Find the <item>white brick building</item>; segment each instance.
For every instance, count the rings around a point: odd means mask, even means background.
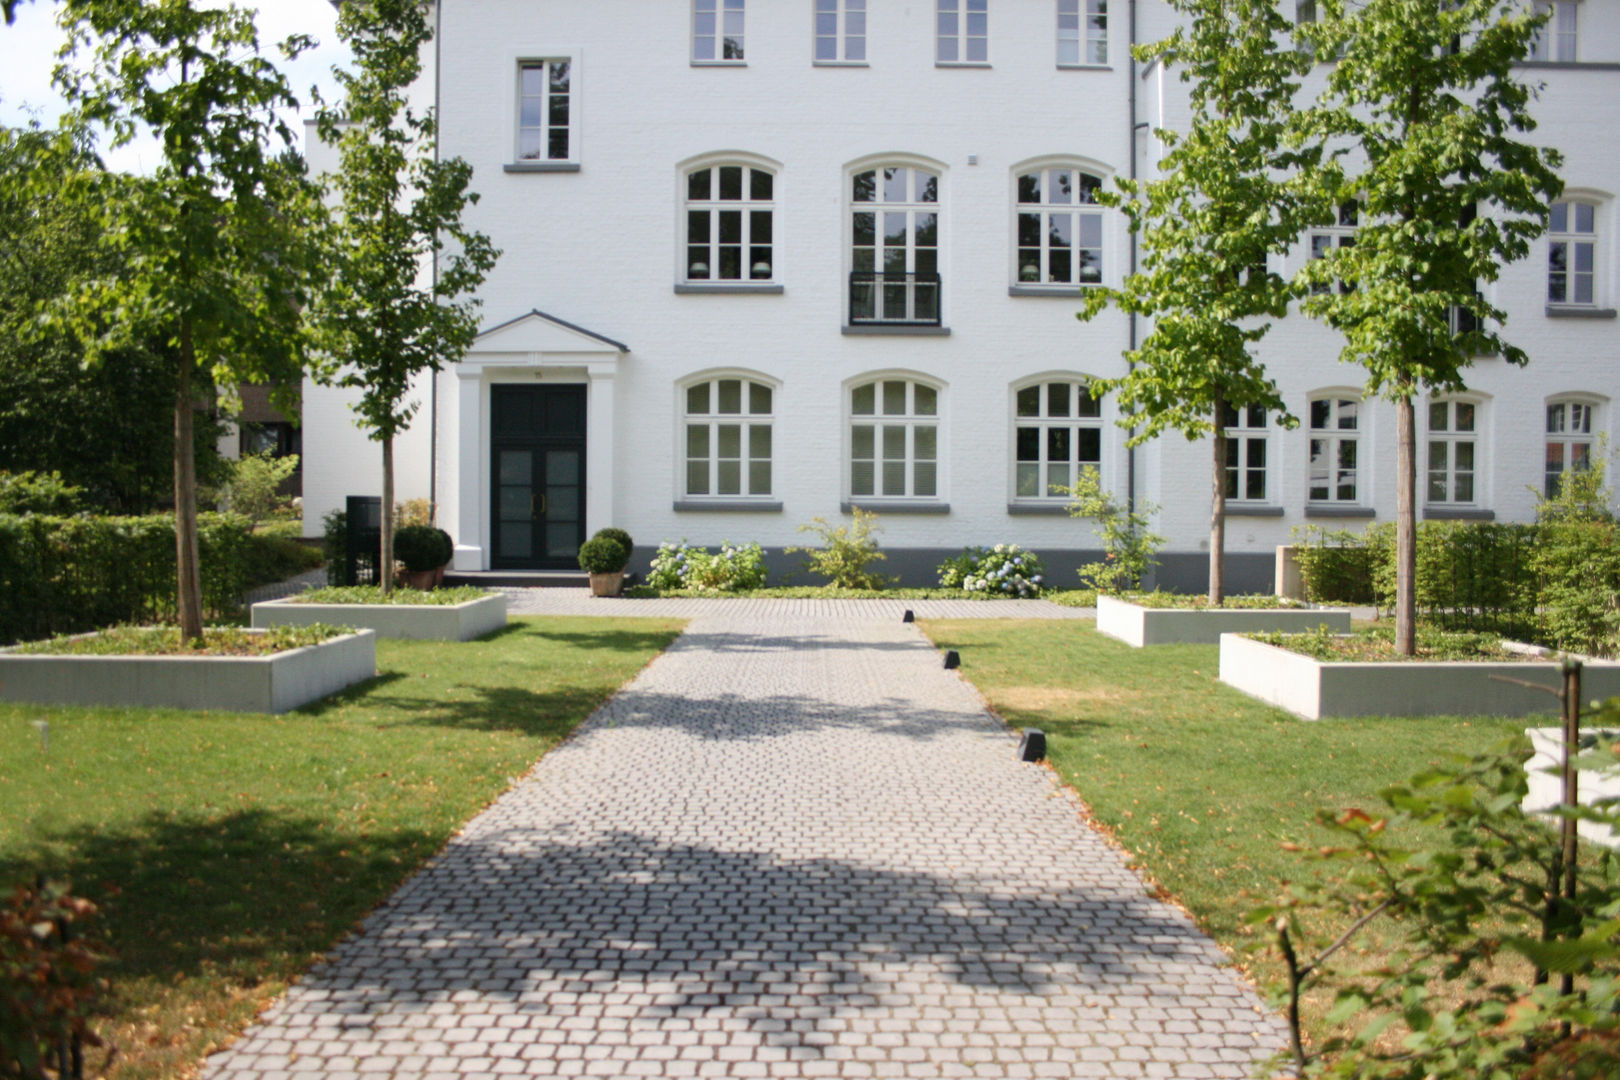
[[[1097,541],[1045,487],[1094,462],[1111,488],[1161,505],[1165,585],[1202,587],[1208,519],[1207,447],[1173,436],[1128,453],[1111,404],[1082,395],[1087,377],[1120,375],[1132,327],[1115,311],[1084,325],[1073,317],[1086,283],[1121,281],[1131,253],[1119,215],[1085,202],[1091,186],[1152,167],[1156,147],[1146,126],[1175,126],[1185,95],[1173,74],[1130,62],[1127,42],[1164,36],[1171,11],[1153,0],[463,0],[442,5],[433,78],[445,153],[469,160],[482,200],[469,216],[505,253],[482,292],[487,330],[467,361],[421,385],[426,407],[399,447],[399,498],[434,497],[461,569],[573,567],[578,541],[608,523],[627,528],[639,542],[638,568],[660,540],[800,542],[797,525],[862,505],[879,511],[889,570],[923,584],[940,558],[966,545],[1016,541],[1046,555],[1061,584]],[[1615,312],[1620,274],[1620,6],[1605,0],[1559,2],[1559,31],[1523,76],[1543,82],[1537,137],[1563,150],[1568,191],[1551,235],[1493,288],[1529,368],[1481,359],[1458,401],[1420,404],[1420,497],[1424,515],[1527,520],[1550,464],[1574,464],[1613,423],[1620,378]],[[1353,525],[1394,517],[1394,413],[1381,401],[1358,406],[1361,371],[1338,364],[1336,335],[1296,314],[1273,329],[1264,351],[1302,428],[1246,433],[1228,531],[1229,584],[1267,589],[1274,547],[1306,521]],[[305,388],[306,532],[347,495],[379,491],[378,449],[354,428],[342,393]]]

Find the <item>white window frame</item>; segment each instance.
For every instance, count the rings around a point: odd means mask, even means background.
[[[1056,60],[1058,68],[1101,68],[1109,66],[1108,35],[1108,0],[1056,0]]]
[[[1307,235],[1306,259],[1313,261],[1324,258],[1333,250],[1354,247],[1361,209],[1358,202],[1348,201],[1339,206],[1336,212],[1336,223],[1332,225],[1313,227]],[[1311,295],[1324,295],[1332,292],[1333,286],[1323,282],[1311,284]],[[1342,294],[1353,292],[1354,286],[1341,280],[1337,284],[1338,291]]]
[[[1271,505],[1272,501],[1275,456],[1268,415],[1264,407],[1252,406],[1237,408],[1228,406],[1232,420],[1223,422],[1227,459],[1223,466],[1223,475],[1229,491],[1225,497],[1227,502],[1249,506]],[[1260,477],[1261,493],[1257,496],[1248,495],[1248,482],[1256,472]],[[1261,462],[1254,464],[1254,445],[1259,443]]]
[[[1527,60],[1542,62],[1574,63],[1579,61],[1579,0],[1536,0],[1534,6],[1535,12],[1551,11],[1551,17],[1533,38]]]
[[[757,372],[725,369],[699,373],[678,383],[678,408],[681,419],[677,437],[677,492],[680,500],[747,501],[774,497],[777,406],[781,384]],[[721,383],[738,383],[738,410],[734,412],[721,412]],[[723,428],[737,428],[737,454],[721,455]],[[728,463],[736,465],[736,491],[722,492]],[[706,387],[706,410],[692,410],[692,393]],[[704,429],[703,453],[694,455],[693,430]],[[705,491],[693,491],[694,468],[702,470]],[[763,429],[763,454],[755,435]],[[755,467],[764,465],[763,483]],[[761,390],[765,398],[763,411],[759,409]]]
[[[1602,432],[1601,423],[1604,400],[1596,395],[1584,394],[1565,394],[1550,398],[1545,403],[1543,473],[1541,491],[1549,499],[1557,493],[1554,477],[1572,471],[1583,471],[1591,467],[1592,456]],[[1555,446],[1558,451],[1558,470],[1550,469]]]
[[[1485,399],[1477,396],[1431,398],[1425,416],[1423,493],[1425,506],[1437,509],[1473,509],[1482,505],[1481,494],[1485,482],[1483,452],[1488,444],[1482,435],[1485,418]],[[1458,493],[1458,482],[1464,475],[1468,478],[1468,498],[1461,498]],[[1460,448],[1468,446],[1469,468],[1463,469],[1458,461]],[[1436,448],[1444,446],[1443,460],[1436,464]],[[1436,412],[1443,412],[1441,426],[1436,426]],[[1436,492],[1436,479],[1440,482],[1438,498]],[[1468,428],[1463,426],[1465,414],[1468,419]]]
[[[746,66],[746,0],[692,0],[690,32],[691,62],[694,66]],[[726,56],[726,49],[734,41],[736,46],[736,56]],[[713,19],[712,29],[702,29],[706,16]]]
[[[1367,505],[1369,465],[1366,450],[1368,441],[1367,403],[1356,390],[1325,390],[1310,394],[1307,411],[1307,473],[1306,496],[1308,506],[1331,507],[1360,507]],[[1318,443],[1325,443],[1327,454],[1326,471],[1321,474],[1326,483],[1326,496],[1316,496],[1318,470]],[[1354,464],[1347,468],[1342,463],[1344,446],[1354,446]],[[1328,405],[1325,425],[1317,426],[1318,403]],[[1351,426],[1343,427],[1345,405],[1355,406]],[[1345,474],[1352,476],[1350,496],[1341,495]]]
[[[718,291],[750,287],[770,287],[780,282],[780,252],[778,204],[781,172],[779,164],[760,157],[731,154],[706,156],[685,163],[678,169],[679,198],[677,282],[696,288],[712,287]],[[722,247],[733,246],[722,242],[722,213],[739,212],[740,277],[718,277]],[[691,214],[700,212],[708,216],[707,276],[693,276]],[[721,199],[721,169],[741,169],[740,199]],[[709,172],[709,198],[692,198],[691,178],[705,169]],[[770,239],[766,245],[755,244],[757,224],[754,214],[769,214]],[[754,173],[770,176],[770,198],[754,198]],[[768,246],[769,274],[757,277],[756,247]]]
[[[845,417],[844,485],[850,503],[900,502],[926,504],[945,502],[944,434],[944,384],[915,372],[885,372],[860,376],[844,386]],[[903,386],[904,412],[886,412],[887,383]],[[889,489],[885,465],[900,464],[900,491]],[[919,412],[919,387],[932,395],[933,413]],[[862,393],[870,388],[872,412],[856,411],[864,406]],[[871,471],[865,486],[857,477],[863,463]],[[871,427],[870,444],[857,431]],[[869,484],[871,491],[858,490]]]
[[[988,0],[935,0],[936,64],[940,66],[989,66],[988,39]]]
[[[1550,205],[1548,221],[1547,305],[1557,308],[1597,308],[1603,282],[1600,267],[1602,260],[1602,204],[1598,199],[1587,195],[1565,193],[1566,197]],[[1590,211],[1592,230],[1582,232],[1579,228],[1581,210]],[[1587,299],[1579,299],[1580,278],[1588,277],[1589,294]],[[1562,276],[1563,298],[1555,299],[1555,275]],[[1589,270],[1580,270],[1581,248],[1586,248]],[[1564,254],[1562,266],[1557,265],[1560,251]]]
[[[1010,411],[1009,490],[1011,503],[1025,505],[1066,505],[1074,496],[1053,490],[1054,481],[1062,481],[1061,487],[1072,487],[1078,480],[1082,469],[1094,466],[1103,477],[1108,457],[1107,433],[1111,426],[1105,398],[1091,396],[1088,376],[1071,373],[1048,373],[1016,382],[1011,389]],[[1088,457],[1084,451],[1082,432],[1094,433],[1095,457]],[[1053,442],[1067,442],[1063,461],[1058,461]],[[1033,432],[1034,447],[1026,447],[1023,432]],[[1060,386],[1063,390],[1056,396],[1052,391]],[[1064,433],[1061,441],[1053,433]],[[1062,401],[1062,409],[1052,407]]]
[[[821,66],[868,66],[868,0],[812,0],[812,63]],[[822,42],[830,42],[833,56],[822,56]]]
[[[1095,163],[1071,158],[1055,159],[1047,158],[1021,164],[1012,169],[1011,284],[1015,289],[1070,294],[1083,289],[1102,286],[1107,282],[1109,221],[1107,209],[1095,200],[1095,193],[1105,188],[1111,173]],[[1050,281],[1053,217],[1070,217],[1069,280]],[[1053,202],[1055,176],[1066,173],[1070,175],[1072,202]],[[1023,217],[1039,215],[1037,246],[1024,244]],[[1096,280],[1084,279],[1082,252],[1093,252],[1097,261]],[[1038,176],[1039,201],[1023,202],[1026,177]],[[1035,255],[1035,277],[1029,278],[1025,252]],[[1096,244],[1081,244],[1091,229]],[[1081,201],[1090,193],[1090,201]]]
[[[578,165],[580,159],[581,126],[580,121],[580,64],[577,52],[538,50],[513,57],[512,68],[514,81],[511,102],[512,113],[508,126],[512,139],[512,161],[517,167],[541,168]],[[567,137],[567,155],[560,157],[550,156],[551,137],[555,129],[553,122],[555,95],[550,92],[553,64],[568,65],[568,86],[566,100],[567,122],[564,129]],[[524,93],[525,71],[538,68],[544,72],[546,92],[541,95],[540,123],[525,125],[524,103],[532,96]],[[525,133],[532,130],[537,133],[537,153],[533,156],[524,156]]]
[[[890,287],[874,281],[870,316],[856,317],[853,289],[846,287],[845,310],[848,325],[944,326],[944,294],[947,277],[944,260],[947,249],[945,172],[938,162],[906,156],[885,156],[854,163],[845,171],[845,218],[846,286],[851,285],[854,273],[938,274],[939,281],[931,296],[937,319],[926,315],[929,293],[915,282]],[[889,271],[887,254],[897,245],[886,245],[885,214],[904,214],[906,222],[903,269]],[[903,170],[907,173],[906,198],[890,200],[889,170]],[[861,214],[873,214],[872,244],[857,245],[856,219]],[[921,215],[934,214],[934,246],[916,244]],[[874,173],[873,200],[855,200],[855,180],[866,173]],[[925,192],[916,179],[919,173],[933,180],[932,202],[919,197]],[[885,293],[885,288],[904,288],[903,294]],[[918,269],[932,264],[934,270]],[[870,251],[870,258],[857,257]]]

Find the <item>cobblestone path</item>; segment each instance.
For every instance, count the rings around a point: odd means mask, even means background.
[[[1041,767],[1014,761],[1015,741],[915,628],[896,621],[750,618],[700,617],[674,646],[460,835],[229,1050],[208,1061],[211,1080],[305,1076],[902,1077],[1243,1077],[1284,1039],[1281,1027],[1182,913],[1153,899]]]

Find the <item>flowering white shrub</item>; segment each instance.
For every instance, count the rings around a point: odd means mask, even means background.
[[[766,581],[763,550],[758,543],[738,545],[725,540],[717,553],[710,553],[706,549],[687,545],[684,540],[678,544],[666,541],[661,545],[652,561],[646,584],[660,590],[691,589],[717,591],[744,591],[763,587]]]
[[[1044,570],[1040,558],[1033,553],[1012,544],[998,544],[993,548],[968,548],[960,555],[947,560],[938,567],[939,582],[942,587],[1020,598],[1033,598],[1041,595],[1044,585]]]

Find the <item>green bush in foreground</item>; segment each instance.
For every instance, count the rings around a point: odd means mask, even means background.
[[[834,527],[821,517],[813,518],[811,523],[799,526],[799,532],[810,532],[819,537],[823,544],[821,548],[787,547],[786,553],[802,553],[806,555],[805,565],[809,571],[824,577],[833,587],[866,590],[883,589],[891,580],[869,569],[876,562],[885,560],[874,534],[882,530],[876,523],[877,514],[855,508],[852,525]]]

